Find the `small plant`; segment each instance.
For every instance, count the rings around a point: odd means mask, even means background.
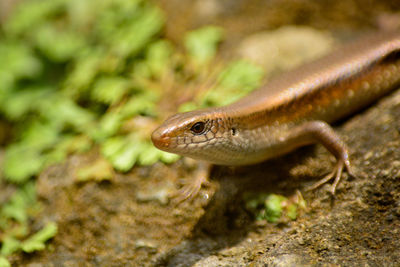
[[[280,222],[284,222],[292,220],[296,220],[298,213],[306,208],[306,203],[299,191],[293,197],[287,198],[281,195],[271,194],[248,194],[244,196],[245,201],[247,210],[254,214],[257,220],[266,220],[272,223]]]

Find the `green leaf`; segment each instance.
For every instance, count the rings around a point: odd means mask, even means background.
[[[96,20],[97,15],[98,17],[98,12],[104,8],[104,1],[89,1],[73,0],[69,0],[66,4],[66,10],[69,21],[68,21],[74,29],[84,29],[91,26]]]
[[[170,164],[178,160],[181,156],[180,156],[176,154],[166,152],[162,151],[160,151],[160,157],[161,161],[167,164]]]
[[[117,136],[119,137],[110,138],[105,141],[102,146],[102,153],[112,164],[115,169],[121,171],[125,172],[129,170],[133,167],[135,163],[142,165],[150,165],[155,163],[159,159],[165,163],[171,163],[175,161],[181,157],[178,155],[161,151],[156,149],[148,140],[144,140],[138,137],[134,133],[130,136],[126,137]]]
[[[111,48],[114,53],[122,57],[130,56],[134,56],[146,46],[151,40],[161,29],[164,22],[164,18],[162,12],[158,8],[151,6],[146,6],[133,14],[132,18],[128,20],[117,29],[115,29],[115,33],[110,36]]]
[[[2,82],[0,85],[0,113],[5,102],[5,100],[8,94],[14,89],[15,85],[15,77],[9,72],[2,72],[0,69],[0,79]]]
[[[4,257],[2,256],[0,256],[0,267],[11,267],[11,265],[8,260]]]
[[[82,92],[86,91],[95,78],[99,70],[100,65],[103,59],[104,53],[101,49],[93,49],[89,51],[84,51],[78,55],[74,62],[72,70],[66,74],[66,78],[64,84],[64,90],[66,91],[67,95],[75,97],[79,96]]]
[[[146,62],[148,65],[150,70],[154,77],[161,77],[162,75],[169,66],[170,59],[172,54],[172,47],[170,43],[164,40],[162,40],[154,43],[150,45],[147,51],[146,56]]]
[[[90,110],[82,108],[76,103],[70,99],[60,96],[48,99],[39,106],[41,110],[40,111],[42,116],[47,119],[54,124],[54,127],[62,128],[68,126],[73,126],[74,129],[79,132],[89,131],[91,126],[94,122],[94,116]]]
[[[25,146],[22,144],[15,144],[7,147],[5,154],[4,161],[4,174],[6,179],[12,182],[18,183],[22,183],[27,181],[30,177],[38,173],[41,169],[44,163],[44,158],[37,149],[30,147]]]
[[[285,209],[287,209],[286,213],[288,218],[292,220],[296,220],[297,216],[297,214],[298,206],[295,204],[291,204]]]
[[[129,82],[125,79],[121,77],[104,77],[97,80],[91,93],[92,99],[107,104],[114,104],[119,101],[120,101],[123,96],[127,91],[129,87]]]
[[[95,25],[95,31],[100,37],[102,42],[108,43],[118,29],[126,23],[133,20],[140,11],[140,2],[144,2],[141,0],[133,0],[127,1],[116,0],[112,1],[106,1],[101,9],[101,11]],[[98,7],[97,0],[96,2]]]
[[[28,87],[24,90],[20,90],[16,92],[11,93],[7,95],[4,101],[4,105],[2,108],[4,112],[7,117],[13,120],[19,120],[32,111],[40,107],[40,102],[44,99],[48,99],[52,95],[51,88],[47,87],[35,86],[31,86],[33,87]]]
[[[22,242],[21,247],[24,252],[29,253],[36,251],[43,250],[45,247],[45,242],[55,236],[57,232],[57,224],[54,222],[48,222],[45,227],[38,232],[36,233],[26,240]]]
[[[228,65],[220,74],[218,78],[217,85],[214,89],[209,91],[202,100],[202,106],[220,106],[229,104],[236,101],[260,86],[264,73],[262,68],[253,64],[243,60],[239,60]]]
[[[158,98],[159,100],[159,95],[152,91],[148,90],[144,92],[133,96],[125,103],[120,112],[124,118],[128,118],[137,115],[155,115],[156,111],[156,105]]]
[[[266,214],[265,214],[267,221],[272,222],[277,222],[280,218],[282,214],[283,207],[282,203],[287,199],[285,197],[278,195],[273,194],[269,195],[265,202],[265,208]]]
[[[148,63],[144,60],[141,61],[135,62],[133,63],[133,67],[132,76],[135,82],[139,84],[144,81],[146,81],[146,82],[151,79],[152,73],[152,72]]]
[[[65,138],[60,138],[61,141],[53,146],[47,153],[43,153],[44,161],[43,167],[45,168],[51,165],[62,161],[66,158],[68,153],[68,148],[67,146],[69,139],[64,137]],[[61,140],[63,139],[68,139],[66,140]]]
[[[125,172],[131,169],[134,165],[138,158],[138,157],[145,148],[145,146],[135,137],[131,138],[115,137],[107,140],[103,143],[102,148],[102,152],[105,157],[110,160],[112,164],[115,169],[120,171]]]
[[[19,250],[21,245],[21,242],[17,239],[12,236],[6,235],[2,240],[2,245],[1,250],[0,252],[2,256],[6,256],[10,255],[15,252]],[[1,263],[0,265],[1,267]]]
[[[214,26],[207,26],[188,33],[185,37],[184,43],[187,50],[192,59],[197,63],[202,64],[209,63],[215,56],[217,50],[217,46],[221,41],[223,36],[223,32],[222,28]]]
[[[37,57],[33,54],[32,50],[26,45],[22,43],[14,41],[2,41],[0,44],[0,77],[5,77],[5,75],[9,75],[14,80],[20,78],[32,78],[37,76],[41,73],[42,69],[42,64]]]
[[[159,160],[160,156],[160,154],[159,150],[154,147],[150,142],[144,142],[143,140],[143,149],[139,157],[139,159],[138,161],[140,165],[151,165],[155,163]]]
[[[186,112],[194,110],[199,108],[199,105],[194,102],[187,102],[183,103],[183,104],[179,106],[178,111],[181,112]],[[209,100],[203,100],[205,102]]]
[[[67,0],[43,0],[39,1],[24,1],[18,4],[15,11],[12,15],[7,21],[4,27],[7,33],[11,35],[15,35],[32,32],[36,27],[42,23],[51,16],[56,14],[62,9],[63,5]]]
[[[28,217],[27,213],[27,209],[35,205],[36,201],[36,192],[34,184],[31,182],[24,185],[15,192],[12,196],[9,201],[4,204],[1,208],[1,217],[15,220],[21,223],[26,223]]]
[[[48,123],[40,122],[36,120],[25,127],[21,135],[21,143],[28,147],[33,147],[37,149],[44,149],[49,147],[55,144],[59,139],[59,130]]]
[[[243,60],[239,60],[230,64],[226,67],[224,71],[219,75],[218,82],[221,87],[228,88],[241,88],[246,92],[253,90],[259,86],[262,80],[264,73],[262,68],[247,61]]]
[[[84,48],[85,44],[83,37],[77,34],[77,32],[67,31],[63,29],[59,29],[49,24],[47,24],[36,31],[35,34],[36,43],[39,49],[51,60],[55,62],[64,62],[74,57],[80,50]]]
[[[122,120],[123,118],[122,114],[118,112],[107,112],[101,119],[99,123],[98,127],[93,128],[93,131],[90,132],[91,137],[98,142],[102,142],[103,141],[107,138],[112,136],[116,134],[120,128],[122,124]]]

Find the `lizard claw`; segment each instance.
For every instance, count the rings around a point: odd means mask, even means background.
[[[208,179],[210,173],[211,165],[206,163],[201,162],[203,163],[200,163],[194,175],[194,180],[186,184],[174,194],[173,198],[175,203],[178,204],[184,201],[193,199],[193,198],[197,196],[201,189],[202,185],[210,185],[210,183]]]
[[[209,182],[206,177],[207,176],[200,176],[202,177],[197,177],[194,181],[187,184],[186,184],[174,194],[174,202],[177,204],[187,200],[190,200],[197,196],[203,184],[208,184]]]
[[[333,171],[317,182],[308,188],[307,187],[306,191],[310,191],[314,190],[319,187],[331,180],[333,177],[334,179],[330,190],[333,196],[335,194],[337,186],[340,181],[343,171],[343,169],[346,169],[347,173],[352,177],[356,177],[351,169],[350,162],[347,158],[345,159],[339,159],[336,164]]]

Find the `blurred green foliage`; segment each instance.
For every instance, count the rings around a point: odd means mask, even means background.
[[[8,181],[19,185],[19,190],[0,208],[0,229],[7,234],[1,236],[1,255],[5,256],[22,249],[25,253],[44,248],[44,242],[56,234],[56,226],[51,223],[41,231],[29,237],[28,218],[38,210],[32,178],[47,166],[64,160],[68,154],[84,152],[98,145],[104,159],[97,162],[99,168],[86,168],[77,174],[80,180],[95,179],[109,179],[112,174],[106,165],[107,160],[117,171],[129,171],[135,164],[150,165],[160,160],[166,163],[174,162],[179,156],[159,151],[151,144],[149,136],[154,127],[163,119],[165,113],[176,111],[178,105],[172,104],[174,110],[166,110],[159,102],[171,98],[171,93],[181,90],[190,90],[185,88],[188,81],[200,84],[204,78],[210,76],[215,81],[204,90],[192,90],[190,102],[181,106],[180,110],[226,104],[235,100],[258,86],[263,76],[263,71],[258,67],[243,61],[236,61],[218,69],[216,74],[209,71],[223,36],[222,28],[210,26],[189,32],[184,39],[185,52],[178,49],[160,35],[164,24],[164,17],[161,10],[146,0],[26,0],[17,5],[12,15],[0,27],[0,119],[8,122],[11,139],[7,140],[1,169],[3,177]],[[98,169],[106,170],[104,176],[98,173]]]
[[[123,1],[34,0],[18,5],[14,13],[2,27],[3,37],[0,43],[0,55],[2,59],[0,66],[0,78],[6,81],[0,99],[0,113],[15,126],[14,142],[7,147],[3,166],[6,179],[19,183],[23,183],[48,165],[64,159],[68,153],[72,153],[91,148],[92,143],[103,144],[106,139],[118,134],[123,122],[137,115],[156,115],[154,106],[160,92],[149,92],[149,88],[141,80],[130,77],[135,75],[135,64],[148,64],[148,75],[145,79],[157,79],[166,65],[171,49],[166,41],[159,41],[158,34],[162,28],[164,19],[159,9],[143,0]],[[127,171],[135,162],[141,153],[137,146],[147,142],[147,149],[152,149],[156,159],[162,157],[162,153],[151,147],[146,133],[133,140],[134,153],[120,152],[120,160],[112,161],[119,170]],[[77,147],[76,139],[88,138]]]
[[[271,223],[282,222],[286,222],[289,220],[296,220],[298,215],[299,211],[306,209],[306,203],[301,194],[297,192],[298,193],[289,199],[284,196],[275,194],[255,194],[249,193],[244,195],[244,199],[246,203],[246,209],[255,215],[257,220],[266,220]]]
[[[217,51],[217,45],[222,39],[223,30],[220,28],[212,26],[208,26],[203,28],[196,30],[187,34],[185,40],[185,46],[189,54],[197,64],[202,64],[207,63],[212,60],[215,56]]]
[[[56,223],[52,222],[50,222],[43,226],[45,227],[21,243],[21,248],[24,252],[29,253],[40,250],[43,250],[45,247],[44,243],[49,239],[53,237],[54,237],[57,232],[57,227]]]
[[[2,256],[0,256],[0,267],[10,267],[11,265],[7,259],[8,258],[6,258]]]

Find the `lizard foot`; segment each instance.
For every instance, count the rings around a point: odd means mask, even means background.
[[[190,182],[186,184],[174,194],[174,202],[177,204],[187,200],[191,200],[198,195],[202,186],[205,185],[209,184],[209,182],[205,175],[201,177],[197,177],[194,181],[190,181]]]
[[[180,189],[175,193],[173,197],[176,204],[178,204],[184,201],[193,199],[193,198],[197,196],[200,191],[200,190],[203,185],[210,185],[210,183],[208,179],[210,172],[211,166],[212,165],[204,163],[200,163],[198,168],[194,175],[194,180],[187,183]]]
[[[348,159],[339,159],[336,164],[333,171],[317,182],[305,190],[307,191],[311,191],[321,186],[329,181],[334,178],[330,191],[331,191],[332,195],[334,195],[338,184],[340,181],[343,171],[343,169],[346,169],[347,173],[352,177],[356,177],[355,176],[351,169],[350,162]]]

